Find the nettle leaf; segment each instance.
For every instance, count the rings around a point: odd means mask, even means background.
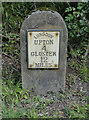
[[[84,23],[84,21],[82,20],[80,20],[81,25],[85,24]]]
[[[65,12],[69,12],[72,11],[72,7],[70,7],[66,9]]]
[[[73,7],[74,8],[72,8],[74,12],[75,10],[77,9]]]
[[[86,4],[78,3],[78,5],[77,9],[81,10],[85,5]]]
[[[65,17],[65,21],[70,21],[70,17]]]

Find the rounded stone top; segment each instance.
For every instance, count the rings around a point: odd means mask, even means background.
[[[67,30],[65,22],[62,17],[58,12],[54,11],[41,11],[37,10],[39,11],[34,12],[30,15],[28,15],[27,19],[26,17],[23,23],[21,28],[22,30],[31,29],[64,29],[62,30],[67,32]]]

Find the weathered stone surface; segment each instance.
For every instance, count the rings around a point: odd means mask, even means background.
[[[28,18],[25,19],[22,25],[22,27],[20,33],[21,52],[21,63],[22,77],[23,87],[27,88],[31,90],[32,89],[38,94],[46,94],[46,93],[51,91],[56,92],[62,90],[64,90],[65,83],[66,67],[66,58],[67,44],[68,34],[66,26],[64,21],[60,14],[56,12],[46,11],[38,11],[33,13],[31,14],[33,15],[29,15]],[[60,29],[61,31],[61,35],[60,52],[60,68],[56,69],[42,69],[44,70],[38,69],[31,69],[33,70],[27,69],[27,52],[26,31],[28,29]]]

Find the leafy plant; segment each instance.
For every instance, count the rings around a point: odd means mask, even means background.
[[[86,115],[87,111],[87,105],[81,106],[80,106],[76,104],[75,104],[73,105],[72,106],[72,107],[69,113],[70,113],[69,119],[70,118],[86,118],[87,116],[86,117],[87,113]]]
[[[15,81],[10,79],[10,77],[7,81],[3,81],[2,84],[2,99],[4,103],[5,104],[9,105],[10,104],[11,105],[16,104],[20,101],[21,103],[24,98],[27,99],[28,97],[28,91],[24,89],[24,91],[21,87],[21,83],[19,81],[16,85],[15,82]]]
[[[87,3],[78,3],[77,7],[73,7],[71,6],[67,8],[66,8],[65,12],[67,13],[67,16],[65,16],[65,20],[68,28],[69,38],[69,43],[74,49],[75,47],[75,49],[80,47],[80,50],[82,46],[82,42],[85,42],[85,44],[88,43],[89,39],[88,40],[89,28],[89,24],[87,16],[89,8],[89,4]],[[82,50],[83,52],[83,49]]]
[[[89,81],[88,74],[88,68],[86,66],[86,59],[85,59],[81,61],[81,64],[79,72],[81,74],[79,74],[82,79],[82,82],[85,82],[83,81],[88,82]]]
[[[3,113],[2,116],[4,118],[20,118],[25,117],[27,111],[25,110],[27,109],[15,107],[15,105],[14,104],[8,107],[8,109],[3,103],[2,108]]]
[[[86,104],[82,106],[79,105],[75,103],[70,107],[72,108],[66,107],[65,106],[64,112],[65,110],[66,117],[67,117],[71,119],[86,119],[87,117],[87,115],[88,105]]]

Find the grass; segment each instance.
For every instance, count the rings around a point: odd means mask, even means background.
[[[34,95],[29,91],[30,94],[27,93],[29,92],[24,89],[22,89],[20,83],[15,85],[13,80],[13,83],[9,78],[8,83],[8,84],[3,83],[2,102],[3,100],[2,108],[3,112],[2,114],[3,118],[40,118],[38,117],[43,118],[81,118],[85,119],[87,116],[88,104],[87,106],[86,102],[84,103],[81,105],[75,101],[76,102],[72,102],[71,100],[71,97],[66,93],[56,93],[51,95],[51,94],[47,96],[38,96]],[[68,107],[68,103],[61,108],[62,107],[58,107],[62,104],[62,105],[65,104],[66,101],[70,100],[71,104],[70,103]],[[86,98],[85,97],[81,96],[83,100],[83,97],[85,100],[86,101]],[[80,94],[82,94],[81,92]]]

